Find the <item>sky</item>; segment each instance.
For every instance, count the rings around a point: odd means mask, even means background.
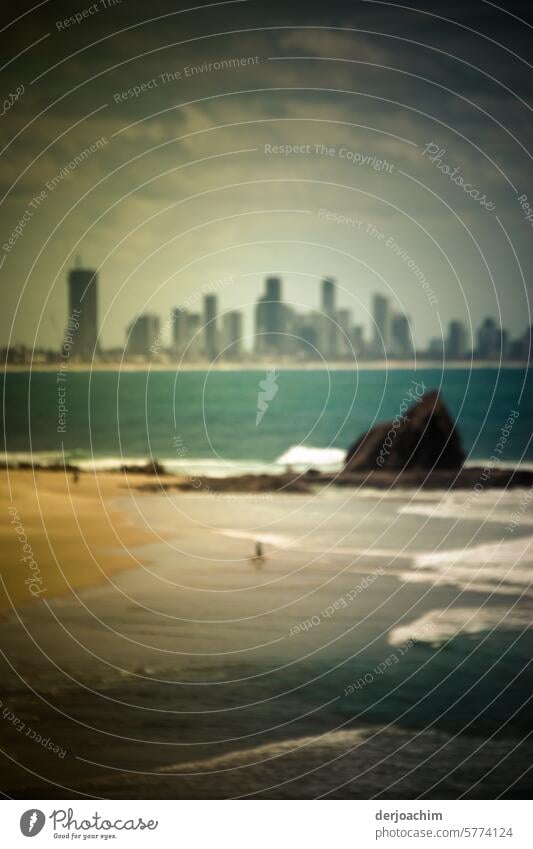
[[[98,269],[101,347],[123,346],[126,327],[136,314],[155,311],[164,320],[176,305],[199,311],[205,291],[217,291],[220,311],[238,308],[245,312],[247,334],[252,332],[253,306],[269,273],[283,277],[283,297],[299,312],[319,307],[320,280],[327,275],[338,282],[338,303],[371,333],[371,294],[388,294],[396,310],[408,313],[418,346],[444,333],[451,318],[474,328],[491,315],[518,337],[530,323],[532,221],[526,220],[533,203],[531,136],[532,44],[533,17],[528,3],[444,2],[397,4],[372,0],[322,3],[242,0],[220,3],[98,0],[69,3],[5,4],[1,27],[2,131],[0,166],[0,278],[3,308],[0,314],[0,344],[58,347],[68,318],[67,274],[79,255],[83,266]]]

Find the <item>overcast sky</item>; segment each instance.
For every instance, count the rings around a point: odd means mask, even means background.
[[[251,309],[267,273],[282,274],[284,297],[300,310],[318,306],[321,276],[337,278],[340,304],[369,329],[372,292],[388,293],[398,309],[410,315],[416,343],[423,345],[454,317],[475,325],[491,314],[518,336],[530,322],[532,228],[519,199],[525,195],[533,208],[531,143],[532,19],[528,3],[507,3],[505,11],[492,2],[428,2],[404,5],[380,2],[267,2],[255,0],[182,6],[158,0],[142,5],[131,0],[63,3],[48,0],[26,14],[33,4],[5,4],[2,38],[2,118],[0,270],[4,306],[0,315],[0,342],[58,346],[67,318],[66,275],[78,253],[86,266],[99,268],[101,344],[105,347],[123,344],[126,324],[141,310],[167,316],[172,307],[185,304],[198,311],[204,289],[218,280],[220,309],[244,308],[251,331]],[[412,269],[415,263],[430,283],[433,299]],[[77,165],[74,159],[100,139],[104,140]],[[274,150],[286,145],[303,147],[289,156]]]

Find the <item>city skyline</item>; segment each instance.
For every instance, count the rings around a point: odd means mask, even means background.
[[[98,309],[99,279],[97,270],[82,267],[77,257],[76,266],[68,271],[67,282],[69,311],[62,346],[69,340],[69,357],[78,362],[109,361],[114,357],[128,360],[211,363],[219,359],[232,362],[275,360],[298,363],[312,361],[340,362],[354,360],[410,360],[416,357],[459,361],[469,359],[495,361],[499,359],[526,362],[530,360],[531,328],[526,328],[521,336],[513,337],[490,316],[480,319],[470,336],[466,323],[456,318],[448,320],[445,336],[432,338],[426,348],[416,347],[414,328],[409,315],[396,309],[391,298],[377,292],[371,295],[370,325],[356,321],[353,310],[338,306],[338,283],[333,277],[325,276],[317,282],[319,309],[297,309],[283,297],[283,278],[278,275],[266,275],[254,306],[252,331],[245,331],[245,314],[241,309],[220,309],[218,294],[213,291],[200,294],[194,299],[197,311],[190,309],[191,298],[185,305],[174,307],[166,318],[154,312],[142,312],[132,317],[126,327],[123,348],[106,348],[100,343]],[[10,350],[2,349],[7,362],[29,362],[29,348],[14,345]],[[223,278],[216,284],[221,288],[233,282],[231,278]],[[61,355],[60,350],[46,349],[47,358]]]
[[[530,731],[533,535],[533,255],[532,5],[524,0],[416,0],[407,4],[378,0],[200,0],[195,4],[167,0],[26,0],[4,4],[0,168],[0,355],[3,359],[1,630],[3,638],[1,750],[8,841],[108,838],[211,847],[225,826],[222,801],[282,802],[281,815],[259,829],[256,805],[249,824],[232,805],[223,839],[232,849],[306,839],[310,849],[344,849],[348,824],[316,801],[343,801],[355,813],[355,847],[445,839],[449,848],[475,837],[519,848],[528,843],[525,816],[533,752]]]
[[[145,311],[163,315],[212,280],[230,273],[243,287],[224,296],[228,309],[240,309],[250,284],[269,274],[283,273],[286,299],[306,303],[311,278],[329,274],[346,287],[338,306],[349,310],[357,301],[369,305],[372,292],[393,293],[412,318],[418,347],[425,347],[453,317],[491,315],[515,336],[522,334],[532,295],[533,259],[531,248],[529,127],[524,124],[522,104],[530,99],[532,80],[515,56],[506,65],[505,88],[493,82],[492,67],[501,57],[492,39],[469,39],[470,28],[493,32],[519,55],[527,51],[526,30],[517,33],[512,17],[494,8],[468,9],[455,3],[458,22],[442,27],[437,40],[431,15],[388,7],[384,32],[375,33],[373,4],[359,4],[354,27],[331,28],[329,7],[313,4],[314,29],[300,27],[310,4],[276,4],[277,29],[263,29],[261,22],[273,13],[257,4],[232,4],[238,34],[215,39],[211,33],[227,31],[224,7],[157,18],[158,0],[152,20],[139,31],[140,11],[125,2],[64,32],[46,20],[51,11],[41,8],[12,27],[13,54],[22,56],[4,70],[6,93],[25,89],[3,117],[7,140],[16,147],[18,161],[0,171],[3,216],[0,257],[6,309],[0,315],[0,345],[59,346],[66,307],[64,278],[75,254],[81,252],[106,284],[100,288],[101,340],[104,348],[119,346],[132,315]],[[214,71],[188,76],[184,69],[218,63]],[[124,61],[115,61],[116,30],[120,30]],[[432,306],[413,262],[438,299]],[[27,56],[34,32],[47,37]],[[457,174],[474,189],[471,196],[457,183]],[[38,121],[37,93],[47,107]],[[76,64],[65,59],[74,49]],[[347,21],[352,6],[344,4]],[[244,323],[250,327],[251,306]]]

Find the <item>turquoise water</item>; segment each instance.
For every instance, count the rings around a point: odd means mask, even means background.
[[[63,761],[2,723],[0,746],[16,755],[2,789],[17,798],[45,798],[56,792],[112,798],[317,798],[437,798],[527,798],[531,760],[532,620],[533,518],[523,509],[517,529],[509,533],[508,520],[527,503],[521,490],[432,492],[325,489],[303,494],[231,494],[215,497],[208,492],[144,494],[124,486],[120,504],[133,524],[152,529],[154,541],[134,551],[144,565],[110,576],[101,586],[25,609],[23,622],[13,615],[0,623],[0,636],[11,651],[0,662],[6,705],[68,751]],[[532,404],[525,370],[485,371],[394,371],[280,372],[274,397],[256,426],[258,385],[265,372],[72,374],[67,377],[65,433],[57,433],[57,386],[54,373],[7,374],[5,386],[7,452],[54,456],[63,446],[71,457],[174,457],[197,459],[271,463],[292,445],[345,448],[363,429],[396,414],[414,379],[441,389],[473,460],[490,457],[513,410],[520,413],[509,430],[501,462],[531,457]],[[263,541],[267,559],[259,571],[250,559],[257,538]],[[371,576],[365,591],[352,592]]]
[[[66,377],[64,432],[58,432],[58,385],[55,373],[8,373],[3,379],[5,422],[2,450],[19,454],[30,452],[54,455],[64,449],[68,458],[145,458],[151,455],[164,460],[196,460],[272,463],[292,445],[346,449],[357,436],[375,422],[395,416],[414,379],[428,388],[441,388],[443,397],[458,422],[470,460],[489,458],[512,409],[519,411],[502,456],[502,461],[533,460],[533,449],[530,443],[533,408],[530,371],[523,368],[501,370],[488,368],[472,371],[457,369],[431,369],[380,371],[280,371],[276,378],[277,391],[258,426],[256,422],[259,382],[265,379],[265,371],[205,372],[71,372]]]

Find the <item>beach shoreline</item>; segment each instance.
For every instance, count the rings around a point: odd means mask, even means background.
[[[40,598],[28,604],[18,536],[8,520],[3,538],[7,571],[15,567],[14,612],[4,611],[0,627],[9,652],[2,662],[6,710],[67,753],[61,759],[20,734],[10,721],[0,722],[0,733],[20,764],[10,765],[8,790],[14,798],[45,797],[61,788],[62,799],[96,795],[107,798],[269,797],[306,798],[328,790],[341,797],[379,793],[410,796],[438,781],[435,796],[456,794],[458,768],[463,793],[472,774],[461,763],[481,746],[480,793],[525,792],[519,780],[528,757],[526,675],[516,677],[517,665],[527,667],[531,603],[528,518],[511,534],[503,531],[521,495],[485,492],[467,510],[468,493],[385,492],[340,488],[256,496],[156,490],[147,495],[135,486],[160,483],[146,475],[80,475],[24,470],[11,474],[14,501],[47,588]],[[21,497],[37,488],[48,534],[68,581],[54,582],[54,563],[45,563],[46,541],[36,497]],[[412,757],[442,765],[437,778],[432,769],[404,783],[402,777]],[[71,497],[82,528],[101,569],[87,568],[80,531],[68,514]],[[104,527],[111,520],[132,557],[126,558]],[[263,542],[265,559],[259,568],[252,559],[256,540]],[[380,765],[386,757],[392,787],[387,791]],[[494,652],[513,658],[494,669]],[[485,743],[504,724],[504,735]],[[494,688],[504,695],[494,703]]]
[[[327,371],[408,371],[421,372],[425,370],[444,369],[450,370],[515,369],[529,369],[533,365],[525,361],[505,360],[501,361],[465,360],[450,361],[434,360],[364,360],[360,362],[333,361],[329,362],[283,362],[272,360],[245,362],[175,362],[108,362],[94,361],[89,363],[72,361],[68,362],[68,371],[79,373],[104,372],[193,372],[208,373],[213,371],[228,372],[262,372],[274,368],[278,371]],[[58,356],[57,362],[5,363],[2,370],[7,373],[56,372],[65,365]]]
[[[154,535],[150,528],[135,525],[130,514],[118,505],[131,492],[127,476],[106,473],[80,473],[76,483],[72,471],[61,472],[37,468],[33,469],[0,470],[1,489],[0,508],[3,519],[0,525],[0,545],[2,549],[2,584],[0,588],[0,611],[7,612],[9,608],[36,604],[39,599],[67,595],[102,583],[116,573],[141,566],[141,562],[135,552],[140,547],[153,541]],[[136,480],[136,486],[148,481],[141,473]]]
[[[32,472],[54,476],[78,474],[79,478],[102,481],[106,494],[111,488],[117,498],[120,489],[126,488],[144,493],[185,492],[199,492],[203,494],[236,493],[310,493],[329,486],[358,489],[448,490],[488,489],[530,488],[533,484],[533,469],[519,465],[498,466],[492,464],[466,465],[458,469],[404,469],[324,472],[317,469],[297,470],[290,468],[271,473],[247,473],[219,476],[187,472],[175,474],[155,459],[133,465],[126,461],[124,465],[104,471],[85,468],[72,460],[65,464],[54,463],[0,462],[0,474],[9,475]]]
[[[72,467],[3,468],[0,473],[3,485],[0,503],[4,520],[0,526],[0,544],[4,553],[0,602],[0,612],[34,603],[42,597],[54,598],[103,584],[116,573],[141,567],[144,562],[137,550],[176,534],[172,527],[154,530],[142,517],[139,501],[159,496],[208,498],[214,506],[221,499],[232,501],[251,499],[258,505],[273,498],[304,496],[318,498],[329,489],[361,495],[393,490],[408,503],[418,492],[441,493],[470,490],[476,498],[484,467],[464,468],[460,471],[375,472],[339,475],[325,474],[310,470],[305,473],[253,474],[224,477],[174,475],[148,464],[144,467],[128,467],[114,471],[79,471]],[[483,481],[483,490],[530,489],[533,485],[533,471],[514,469],[493,469],[491,475]],[[135,510],[142,519],[136,522]]]

